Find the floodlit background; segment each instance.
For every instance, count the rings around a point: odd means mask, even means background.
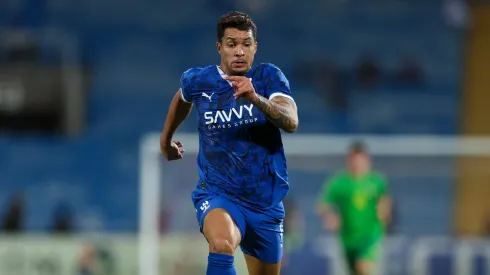
[[[163,125],[169,102],[179,87],[180,74],[188,68],[220,63],[216,49],[216,24],[220,15],[234,9],[250,13],[258,26],[259,49],[255,62],[271,62],[280,67],[289,79],[294,97],[299,107],[300,127],[289,147],[293,151],[300,151],[299,145],[309,146],[303,153],[289,155],[291,191],[286,201],[286,247],[283,274],[342,274],[342,262],[338,257],[334,235],[326,231],[314,211],[314,204],[324,179],[345,165],[343,152],[349,142],[360,135],[370,135],[367,141],[373,151],[375,167],[387,175],[394,200],[394,217],[381,268],[383,275],[459,275],[490,274],[490,246],[484,240],[490,233],[490,155],[487,140],[467,141],[461,147],[455,144],[463,135],[482,136],[490,134],[490,1],[456,0],[186,0],[1,0],[0,5],[0,231],[0,274],[42,275],[142,275],[142,270],[153,270],[153,259],[159,260],[159,272],[144,275],[178,275],[205,274],[207,250],[206,242],[199,233],[190,195],[196,179],[195,152],[189,150],[183,161],[169,164],[161,160],[155,138]],[[197,123],[193,113],[179,130],[191,147]],[[154,254],[151,239],[159,233],[158,252]],[[243,274],[243,258],[237,253],[237,270]],[[146,201],[143,193],[154,199]]]

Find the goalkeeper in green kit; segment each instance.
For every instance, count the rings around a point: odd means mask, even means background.
[[[350,147],[347,158],[347,170],[339,172],[326,182],[318,202],[318,212],[325,222],[327,229],[338,231],[344,254],[351,275],[372,275],[374,265],[380,256],[382,243],[385,233],[385,228],[389,220],[391,209],[391,202],[388,194],[385,180],[381,174],[370,170],[371,162],[369,154],[365,146],[361,143],[356,142]]]

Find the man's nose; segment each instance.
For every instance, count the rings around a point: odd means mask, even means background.
[[[235,56],[240,57],[244,56],[244,52],[242,48],[243,47],[237,47],[236,49]]]

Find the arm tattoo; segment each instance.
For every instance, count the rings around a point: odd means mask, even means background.
[[[282,129],[287,132],[291,133],[295,131],[298,126],[298,119],[296,105],[290,99],[282,98],[276,101],[270,100],[258,94],[257,97],[251,103],[256,107],[262,112],[263,112],[270,122],[271,121],[277,127]]]

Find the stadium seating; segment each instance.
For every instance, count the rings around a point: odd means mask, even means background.
[[[400,275],[417,274],[445,275],[450,274],[459,274],[478,275],[487,274],[490,267],[488,264],[488,254],[482,248],[489,244],[482,242],[462,242],[460,243],[456,240],[448,238],[429,238],[419,239],[411,238],[395,237],[387,240],[384,251],[385,261],[382,265],[380,274]],[[330,250],[337,245],[332,239],[326,238],[307,243],[300,248],[302,249],[295,250],[288,254],[287,258],[289,261],[282,272],[287,275],[298,274],[305,270],[305,266],[316,272],[311,274],[345,274],[340,272],[335,272],[344,265]]]
[[[138,140],[142,133],[161,129],[169,101],[179,86],[179,75],[188,67],[217,63],[219,58],[214,47],[216,18],[223,11],[214,5],[202,7],[204,1],[137,1],[123,0],[99,1],[51,0],[45,10],[47,19],[31,27],[58,27],[66,29],[79,37],[85,59],[94,69],[90,98],[88,127],[78,140],[71,142],[51,137],[20,138],[16,136],[1,137],[0,150],[4,156],[0,170],[3,180],[0,201],[16,190],[24,189],[29,199],[27,229],[38,230],[48,228],[50,215],[47,211],[60,195],[52,190],[63,193],[63,198],[70,202],[76,215],[91,222],[77,221],[96,229],[133,231],[137,229]],[[396,1],[373,5],[368,1],[346,1],[341,5],[330,4],[326,1],[315,1],[315,5],[300,5],[291,0],[281,2],[280,9],[273,8],[257,14],[259,48],[258,61],[277,63],[289,76],[301,116],[300,133],[376,133],[385,134],[408,133],[451,134],[458,133],[460,31],[444,25],[438,1]],[[355,89],[348,81],[344,83],[347,93],[348,109],[335,111],[318,100],[322,95],[308,84],[295,82],[293,56],[334,58],[340,69],[352,77],[357,58],[367,52],[376,57],[383,71],[392,72],[402,55],[410,55],[422,64],[428,82],[414,88],[389,86],[390,78],[383,75],[381,87],[367,93]],[[445,234],[450,221],[448,213],[438,217],[426,216],[425,222],[413,223],[411,218],[420,215],[421,209],[430,204],[440,210],[451,209],[451,180],[420,179],[434,188],[430,193],[421,187],[421,183],[394,181],[393,193],[401,198],[398,212],[405,213],[399,227],[402,232],[412,234]],[[301,172],[292,172],[291,178],[312,183],[304,188],[295,190],[298,201],[308,202],[316,194],[318,185],[323,179],[323,175],[305,177]],[[181,130],[195,131],[197,124],[194,113]],[[8,15],[8,9],[0,9],[0,18]],[[26,152],[31,159],[20,158],[20,152]],[[301,205],[305,212],[310,212],[311,205]],[[316,217],[312,214],[307,216],[317,225]],[[27,14],[36,14],[36,10],[28,9]],[[414,197],[421,204],[414,206]],[[185,9],[185,14],[173,12]]]

